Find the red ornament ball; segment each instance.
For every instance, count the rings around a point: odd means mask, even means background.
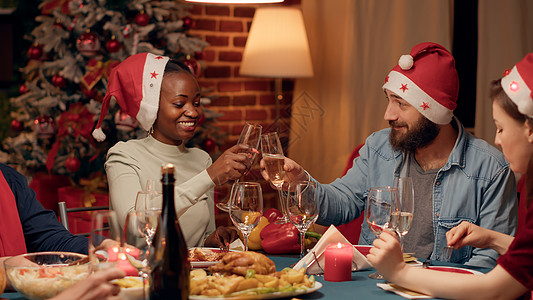
[[[189,58],[184,61],[184,63],[189,69],[192,74],[197,78],[201,75],[201,71],[202,71],[201,67],[198,61],[197,61],[193,58]]]
[[[108,52],[113,53],[118,52],[121,48],[122,46],[120,42],[114,38],[111,38],[113,39],[107,41],[105,46]]]
[[[205,151],[210,152],[214,151],[216,147],[216,143],[214,139],[210,138],[206,138],[206,139],[203,144],[203,147]]]
[[[19,92],[20,94],[24,94],[28,92],[29,89],[28,89],[27,85],[23,84],[19,87]]]
[[[66,169],[73,173],[80,169],[81,165],[81,163],[79,159],[76,157],[72,156],[68,158],[67,158],[65,162],[65,165]]]
[[[42,58],[43,54],[43,46],[38,44],[31,45],[28,51],[28,56],[32,59],[38,60]]]
[[[95,33],[90,32],[86,32],[86,33],[81,34],[78,38],[76,42],[76,47],[81,54],[87,57],[91,57],[97,55],[101,47],[101,44],[98,37]]]
[[[20,132],[24,129],[24,125],[23,122],[19,121],[20,120],[13,119],[11,123],[11,129],[16,132]]]
[[[50,138],[54,136],[56,131],[56,125],[55,121],[51,116],[47,115],[41,115],[34,120],[34,129],[37,134],[40,138],[46,139]]]
[[[139,26],[144,26],[148,25],[150,21],[150,17],[144,12],[141,12],[135,16],[135,23]]]
[[[52,84],[57,87],[59,88],[63,88],[65,87],[67,83],[65,78],[62,76],[58,74],[57,74],[52,77]]]
[[[183,21],[183,28],[186,30],[191,29],[194,25],[194,21],[191,17],[187,16],[185,17],[184,17],[182,21]]]

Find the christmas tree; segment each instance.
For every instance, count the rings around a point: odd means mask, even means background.
[[[28,176],[37,171],[47,171],[53,174],[67,174],[76,181],[103,172],[106,150],[118,141],[147,136],[135,120],[121,112],[118,105],[111,103],[110,112],[102,127],[108,137],[103,144],[93,140],[91,133],[100,111],[101,103],[106,91],[107,78],[112,68],[130,55],[143,52],[165,55],[185,63],[197,77],[201,72],[200,56],[207,43],[187,33],[193,22],[189,15],[189,5],[175,1],[141,0],[45,0],[39,6],[41,13],[36,19],[37,25],[27,37],[34,43],[28,50],[28,63],[21,71],[24,82],[20,87],[20,95],[11,99],[12,135],[3,141],[3,153],[0,159]],[[204,114],[201,128],[189,146],[205,146],[216,156],[216,143],[220,141],[221,134],[215,127],[213,123],[218,116],[204,106]],[[203,104],[207,104],[211,99],[202,99]]]

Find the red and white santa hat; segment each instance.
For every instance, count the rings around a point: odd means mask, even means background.
[[[140,53],[131,56],[123,61],[111,71],[108,83],[107,92],[103,101],[99,120],[92,134],[95,139],[100,142],[104,141],[106,137],[101,128],[102,122],[107,114],[111,98],[114,98],[120,106],[121,110],[137,120],[146,131],[150,130],[157,116],[162,81],[165,68],[170,57],[151,54],[152,53]]]
[[[502,88],[507,95],[517,106],[519,111],[523,114],[533,118],[533,53],[529,53],[510,70],[506,71],[501,81]]]
[[[401,56],[397,65],[389,73],[382,88],[395,93],[416,108],[421,114],[434,123],[443,125],[450,123],[453,116],[453,111],[456,107],[456,103],[459,89],[459,81],[453,56],[442,46],[438,44],[430,42],[424,42],[413,47],[410,54]]]

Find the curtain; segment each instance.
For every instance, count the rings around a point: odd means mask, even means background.
[[[492,115],[492,103],[489,96],[490,81],[501,78],[503,71],[511,68],[528,53],[533,51],[533,0],[512,0],[508,1],[494,0],[481,0],[479,4],[479,23],[477,88],[475,134],[491,143],[494,141],[495,131]]]
[[[315,178],[321,182],[330,182],[341,175],[350,154],[355,147],[365,141],[366,137],[373,132],[388,126],[383,117],[387,102],[381,87],[388,72],[396,65],[400,55],[407,54],[415,44],[426,41],[431,41],[439,43],[451,50],[453,0],[327,0],[302,0],[302,6],[312,57],[314,72],[314,78],[296,80],[292,106],[290,140],[288,156],[303,166]]]

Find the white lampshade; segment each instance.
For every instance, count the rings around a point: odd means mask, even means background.
[[[257,8],[254,15],[249,35],[246,43],[240,68],[240,74],[246,76],[251,76],[281,78],[290,78],[309,77],[313,76],[313,72],[308,42],[302,13],[300,9],[291,7],[280,6],[278,7],[267,7]]]

